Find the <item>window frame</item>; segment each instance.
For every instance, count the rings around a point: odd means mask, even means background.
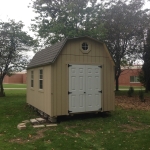
[[[30,75],[31,79],[30,84],[31,88],[34,88],[34,72],[35,71],[31,70],[31,77]]]
[[[89,47],[87,42],[83,42],[82,45],[82,49],[83,51],[87,51]]]
[[[138,80],[139,77],[137,76],[130,76],[130,83],[140,83]],[[132,79],[131,80],[131,78],[132,78]]]
[[[90,52],[91,50],[91,43],[85,40],[84,40],[80,42],[80,51],[84,54],[86,54]],[[85,46],[85,50],[83,47]],[[84,43],[85,45],[83,45]],[[86,50],[86,48],[87,48],[87,49]]]
[[[39,69],[39,89],[42,90],[43,90],[43,69]]]

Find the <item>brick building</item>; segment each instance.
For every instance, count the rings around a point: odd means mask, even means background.
[[[122,68],[122,72],[119,78],[119,85],[122,86],[140,86],[142,85],[138,80],[139,73],[141,69],[142,66],[132,66],[130,67],[126,67]]]
[[[10,76],[8,76],[6,75],[3,81],[3,83],[8,83],[21,84],[26,84],[26,72],[19,72],[14,74]]]

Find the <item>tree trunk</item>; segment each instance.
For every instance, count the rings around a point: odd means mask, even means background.
[[[0,97],[4,97],[5,95],[3,87],[3,79],[0,79]]]
[[[116,91],[119,91],[119,76],[117,76],[115,77],[116,83]]]
[[[148,93],[150,90],[150,82],[148,81],[146,81],[145,91]]]

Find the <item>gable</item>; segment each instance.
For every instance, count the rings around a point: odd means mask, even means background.
[[[104,43],[92,38],[85,36],[87,37],[81,37],[77,38],[67,39],[67,38],[63,40],[62,41],[55,44],[50,47],[48,47],[36,53],[35,55],[29,64],[27,68],[27,69],[31,68],[45,65],[49,64],[54,63],[57,58],[61,52],[63,53],[66,51],[68,51],[68,55],[69,54],[76,55],[74,54],[81,55],[87,55],[91,54],[91,56],[94,55],[97,53],[97,55],[100,55],[99,53],[103,50],[103,54],[101,54],[101,56],[107,57],[103,55],[105,54],[111,60],[114,66],[114,62],[109,52]],[[68,48],[68,49],[64,51],[66,44],[67,43],[73,43],[72,46],[72,48]],[[87,50],[86,50],[86,46],[88,46]],[[94,50],[96,50],[95,54],[94,54]],[[83,48],[84,46],[85,48]]]
[[[113,60],[105,44],[104,43],[88,37],[81,37],[79,38],[68,39],[68,40],[62,50],[59,56],[61,57],[63,56],[67,56],[66,59],[66,61],[74,62],[79,61],[77,57],[79,57],[80,60],[84,58],[84,63],[92,63],[92,60],[94,63],[96,58],[98,63],[98,58],[100,63],[101,60],[102,64],[105,57],[106,58],[111,62],[113,66],[115,65]],[[82,45],[83,43],[87,43],[88,47],[89,45],[89,50],[85,51],[82,49]]]

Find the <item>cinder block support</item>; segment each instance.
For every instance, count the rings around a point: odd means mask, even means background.
[[[50,122],[55,123],[57,122],[57,117],[50,117],[49,115],[48,119]]]
[[[36,125],[40,123],[35,119],[30,119],[30,122],[34,125]]]
[[[40,128],[45,127],[45,125],[33,125],[33,128]]]
[[[45,119],[41,118],[36,118],[36,120],[40,123],[45,123],[47,121]]]
[[[46,127],[53,127],[57,126],[57,124],[47,124]]]
[[[17,125],[17,128],[20,130],[26,129],[26,124],[25,123],[21,123]]]

